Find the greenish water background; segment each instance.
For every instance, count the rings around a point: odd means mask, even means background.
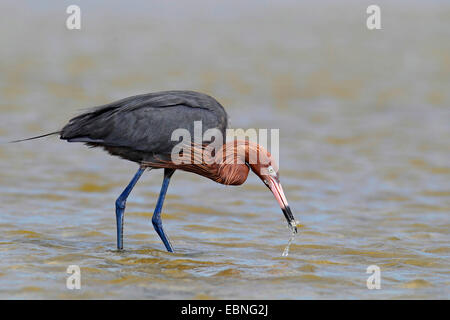
[[[162,178],[160,170],[146,173],[130,195],[125,216],[124,252],[115,252],[115,225],[114,202],[136,170],[135,165],[96,150],[50,138],[25,143],[0,145],[0,298],[195,299],[221,298],[280,299],[394,299],[449,298],[450,156],[450,5],[443,1],[382,1],[382,30],[368,31],[365,25],[367,1],[272,2],[266,1],[188,2],[78,1],[82,11],[82,30],[70,31],[65,28],[65,9],[71,2],[1,2],[0,7],[0,137],[5,141],[54,131],[84,108],[136,94],[169,89],[191,89],[212,94],[227,108],[233,128],[280,128],[280,175],[286,195],[301,227],[288,257],[280,257],[290,235],[276,200],[257,178],[250,175],[246,185],[228,188],[189,173],[175,172],[163,212],[163,223],[178,253],[166,253],[150,222]],[[81,266],[82,290],[66,290],[66,267],[73,264]],[[381,269],[381,290],[366,289],[366,267],[377,264]]]

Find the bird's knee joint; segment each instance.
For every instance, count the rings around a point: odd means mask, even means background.
[[[125,201],[121,199],[117,199],[115,203],[116,207],[117,208],[121,209],[125,209],[126,201]]]
[[[161,228],[162,226],[162,222],[161,220],[156,218],[152,218],[152,223],[155,228]]]

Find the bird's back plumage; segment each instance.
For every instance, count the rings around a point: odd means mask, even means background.
[[[205,94],[192,91],[165,91],[128,97],[124,99],[101,106],[93,108],[82,114],[73,118],[61,131],[60,138],[72,142],[83,142],[93,146],[102,146],[111,153],[133,161],[139,162],[154,154],[168,154],[179,141],[172,141],[172,132],[177,128],[187,129],[190,133],[193,140],[194,132],[194,121],[202,121],[202,133],[211,128],[218,128],[225,138],[225,130],[228,124],[228,118],[225,110],[215,99]]]

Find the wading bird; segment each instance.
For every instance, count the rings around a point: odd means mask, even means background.
[[[173,248],[162,226],[161,213],[165,197],[171,177],[177,169],[195,173],[225,185],[240,185],[244,183],[250,170],[254,172],[272,192],[278,201],[290,227],[297,232],[296,223],[279,181],[278,169],[268,152],[258,144],[247,141],[233,141],[222,145],[218,152],[206,154],[204,146],[193,145],[192,155],[201,155],[203,160],[184,163],[176,163],[171,160],[171,154],[178,141],[172,141],[172,132],[177,129],[187,129],[194,137],[194,121],[202,121],[202,131],[215,128],[219,130],[224,138],[228,122],[227,114],[218,101],[208,95],[191,91],[165,91],[134,96],[91,109],[84,113],[71,119],[61,130],[47,134],[14,142],[29,140],[56,134],[60,135],[60,138],[69,142],[81,142],[91,147],[101,147],[111,154],[139,164],[139,169],[115,202],[117,229],[117,249],[123,249],[123,230],[124,212],[127,198],[138,180],[146,169],[164,168],[164,178],[152,220],[153,225],[169,253],[173,252]],[[258,154],[257,161],[250,161],[253,152]],[[232,159],[241,161],[226,161]]]

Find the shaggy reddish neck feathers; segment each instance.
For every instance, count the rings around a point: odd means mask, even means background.
[[[218,150],[215,155],[211,155],[211,151],[202,147],[193,146],[191,150],[191,159],[190,163],[185,163],[177,164],[170,161],[165,161],[158,163],[143,163],[144,166],[153,167],[169,167],[195,173],[203,176],[225,185],[241,185],[246,181],[250,168],[259,176],[261,166],[270,164],[270,153],[258,144],[247,141],[240,140],[236,140],[225,144]]]

